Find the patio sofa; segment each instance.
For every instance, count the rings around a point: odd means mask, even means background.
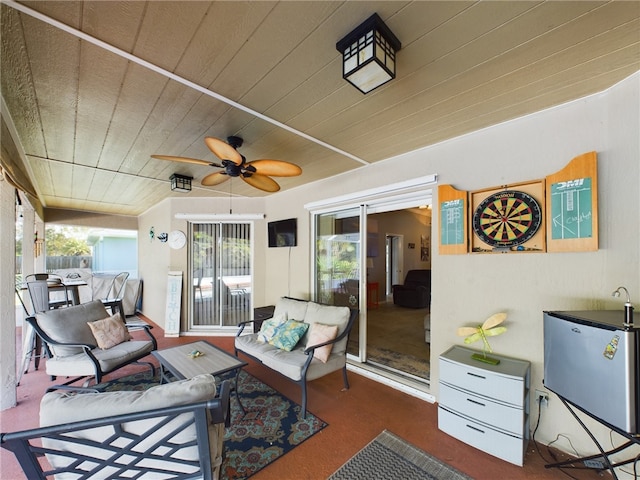
[[[123,391],[82,393],[63,391],[55,391],[44,394],[40,406],[40,427],[24,431],[0,434],[0,446],[13,452],[28,479],[107,478],[195,478],[207,480],[218,479],[223,457],[223,443],[225,427],[229,425],[229,400],[230,384],[228,380],[220,385],[218,397],[215,379],[210,375],[200,375],[189,379],[156,386],[144,391]]]
[[[235,355],[242,353],[299,384],[302,390],[302,418],[306,417],[307,391],[307,382],[321,377],[335,371],[342,370],[345,390],[349,388],[346,365],[346,354],[348,335],[360,311],[346,307],[324,305],[309,301],[284,297],[277,300],[272,318],[263,321],[259,332],[245,332],[245,327],[254,324],[255,320],[240,323],[235,340]]]

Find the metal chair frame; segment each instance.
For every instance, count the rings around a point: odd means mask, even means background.
[[[97,277],[109,278],[112,274],[94,273],[92,279],[92,300],[100,299],[102,301],[106,308],[110,308],[113,315],[118,308],[124,317],[123,299],[122,299],[129,274],[128,272],[120,272],[120,273],[113,275],[109,282],[107,282],[98,289],[93,280]]]
[[[0,434],[0,446],[14,453],[27,478],[44,480],[57,475],[75,475],[79,478],[106,478],[105,472],[110,470],[114,473],[107,478],[135,478],[148,475],[160,478],[172,478],[178,480],[196,479],[213,480],[208,424],[223,423],[229,427],[230,384],[228,380],[220,385],[219,396],[209,401],[94,419],[9,433]],[[195,441],[182,445],[174,443],[171,439],[194,426],[196,434]],[[165,426],[172,426],[171,433],[143,449],[144,441]],[[187,460],[175,455],[177,448],[196,447],[199,451],[195,460]],[[54,468],[46,462],[45,454],[69,459],[69,466]],[[111,434],[107,441],[92,440],[88,433],[98,428],[109,429]],[[145,423],[149,426],[144,433],[131,434],[128,427],[134,422]],[[42,439],[51,440],[43,445]]]
[[[32,316],[39,312],[43,312],[52,308],[58,308],[72,304],[67,287],[62,282],[62,278],[46,274],[31,274],[26,277],[28,279],[33,278],[37,280],[26,281],[27,288],[31,301],[33,312],[29,312],[16,286],[16,292],[27,317]],[[34,369],[38,371],[40,359],[50,356],[45,343],[43,345],[30,323],[26,321],[23,332],[23,357],[16,384],[19,385],[23,374],[28,372],[29,366],[32,359],[34,362]],[[50,301],[49,294],[49,281],[59,281],[61,286],[64,290],[64,301]]]

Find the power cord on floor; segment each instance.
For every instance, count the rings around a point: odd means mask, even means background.
[[[538,414],[535,427],[532,433],[532,440],[535,448],[538,454],[543,460],[546,464],[552,463],[544,456],[540,450],[539,446],[535,439],[535,436],[538,429],[541,417],[541,412],[542,410],[540,402],[540,398],[536,398],[536,402],[538,406]],[[551,443],[547,445],[548,452],[551,456],[556,463],[557,461],[555,455],[549,448],[553,443],[557,441],[562,434],[558,434],[556,438]],[[574,480],[578,480],[563,469],[559,468],[558,470],[570,478]],[[576,456],[579,456],[576,451],[568,437],[564,437],[569,441],[569,443],[576,454]]]
[[[633,472],[630,472],[621,467],[617,467],[621,470],[620,471],[629,475],[632,475],[635,480],[639,479],[638,467],[638,463],[640,460],[640,454],[639,454],[634,458],[633,465]],[[614,443],[613,436],[614,431],[610,429],[609,433],[611,446],[614,450],[615,449],[617,448]]]

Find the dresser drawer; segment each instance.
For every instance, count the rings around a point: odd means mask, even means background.
[[[461,389],[469,390],[479,395],[489,397],[507,403],[520,406],[524,404],[525,387],[523,379],[509,376],[500,375],[482,368],[478,368],[458,363],[452,362],[441,357],[440,360],[440,380]]]
[[[519,438],[496,430],[468,419],[448,410],[440,404],[438,411],[438,425],[439,429],[456,438],[472,446],[497,457],[519,466],[523,466],[524,453],[527,443],[526,439]]]
[[[524,417],[523,409],[511,405],[498,403],[484,397],[478,396],[466,391],[459,390],[441,382],[440,389],[439,403],[449,409],[471,418],[475,419],[479,422],[490,425],[498,429],[505,430],[515,435],[522,436]]]

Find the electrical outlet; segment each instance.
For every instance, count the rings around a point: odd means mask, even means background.
[[[549,397],[548,392],[547,392],[540,390],[535,390],[535,397],[537,404],[538,402],[541,407],[547,407],[548,405]]]

